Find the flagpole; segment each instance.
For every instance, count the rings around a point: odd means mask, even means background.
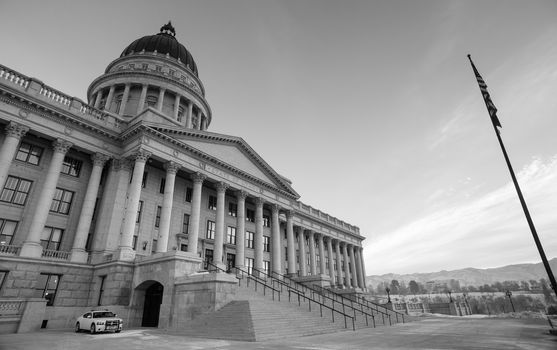
[[[552,287],[555,294],[557,297],[557,284],[537,233],[536,230],[520,188],[504,145],[498,127],[500,124],[495,114],[496,108],[493,115],[485,95],[481,92],[488,108],[488,113],[490,114],[493,127],[503,154],[512,179],[529,226],[536,245]],[[479,74],[469,54],[468,57],[471,63],[477,78],[479,77]],[[488,94],[487,97],[492,106],[493,105]],[[482,87],[480,84],[480,88],[482,91]]]

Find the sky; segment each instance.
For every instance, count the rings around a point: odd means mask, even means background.
[[[497,0],[476,1],[406,0],[363,1],[291,0],[116,1],[0,0],[0,64],[37,79],[67,94],[85,100],[87,87],[135,38],[158,33],[161,26],[171,20],[179,40],[194,55],[213,115],[209,131],[241,137],[277,171],[291,180],[302,202],[361,228],[367,274],[430,272],[470,267],[483,268],[541,261],[527,224],[466,54],[470,54],[488,87],[502,125],[501,134],[548,259],[557,255],[557,2]]]

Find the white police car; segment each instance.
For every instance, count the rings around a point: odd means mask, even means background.
[[[79,332],[82,330],[89,330],[91,334],[99,332],[108,331],[113,331],[117,333],[122,331],[123,324],[123,320],[117,317],[117,315],[109,311],[105,310],[93,310],[84,314],[77,318],[75,326],[75,332]]]

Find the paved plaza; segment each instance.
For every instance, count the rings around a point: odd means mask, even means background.
[[[74,349],[84,350],[95,349],[124,349],[128,350],[159,349],[163,350],[172,349],[196,350],[213,349],[270,349],[324,350],[349,349],[490,349],[557,350],[557,336],[548,335],[548,322],[543,320],[486,318],[426,317],[415,322],[389,327],[383,327],[375,329],[365,329],[320,335],[260,342],[243,342],[186,337],[148,328],[130,329],[118,334],[95,334],[81,333],[77,334],[70,330],[44,330],[36,333],[22,334],[0,335],[0,349],[5,350]]]

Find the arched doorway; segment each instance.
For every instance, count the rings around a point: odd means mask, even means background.
[[[142,322],[141,327],[158,327],[160,308],[162,302],[163,294],[163,285],[157,282],[155,282],[145,290],[145,295],[143,313]]]

